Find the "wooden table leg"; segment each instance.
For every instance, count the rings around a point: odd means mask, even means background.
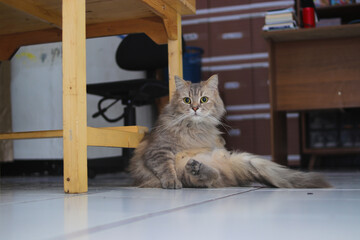
[[[181,15],[177,14],[176,22],[177,28],[177,39],[175,40],[168,40],[168,53],[169,75],[169,94],[170,100],[172,95],[175,90],[175,83],[174,76],[176,75],[182,78],[183,74],[182,52],[182,40],[181,19]]]
[[[270,85],[269,88],[270,92],[270,96],[271,110],[270,108],[271,116],[270,124],[271,132],[271,145],[272,161],[284,165],[288,165],[287,158],[287,121],[286,112],[282,111],[277,111],[277,97],[276,92],[277,88],[276,77],[277,73],[276,72],[275,43],[271,41],[268,41],[269,57],[269,61],[270,65],[269,72]]]
[[[85,12],[85,0],[63,0],[62,12],[63,20],[62,24],[63,40],[62,38],[63,46],[63,130],[64,160],[64,191],[67,193],[78,193],[87,192],[87,137],[86,96],[86,51],[85,44],[86,38],[85,29],[86,25]]]
[[[287,121],[286,112],[282,112],[272,111],[271,114],[271,144],[272,160],[279,164],[286,165],[288,164],[287,159]]]

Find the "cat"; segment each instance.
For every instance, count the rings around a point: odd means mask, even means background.
[[[270,187],[287,188],[326,188],[332,186],[323,179],[321,175],[292,170],[283,166],[249,153],[231,152],[225,149],[225,143],[221,132],[218,128],[225,113],[225,108],[218,90],[218,75],[213,75],[208,80],[197,83],[192,83],[175,76],[175,83],[176,89],[170,102],[161,113],[151,132],[146,135],[135,150],[133,156],[130,160],[129,170],[137,186],[151,188],[178,189],[185,187],[205,187],[209,188],[243,186],[247,186],[254,182],[260,183]]]

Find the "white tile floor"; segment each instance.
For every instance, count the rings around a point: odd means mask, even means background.
[[[89,182],[89,193],[74,195],[64,194],[62,188],[62,178],[56,177],[0,178],[0,240],[57,239],[162,239],[179,239],[183,240],[196,239],[244,239],[309,240],[316,239],[337,240],[360,239],[360,172],[323,173],[335,187],[331,189],[310,189],[298,190],[261,188],[257,187],[245,188],[163,190],[159,189],[139,189],[125,186],[129,183],[123,174],[100,176]]]

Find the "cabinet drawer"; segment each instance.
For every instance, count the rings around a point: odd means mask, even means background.
[[[182,27],[183,32],[183,36],[187,46],[193,46],[202,48],[204,51],[204,53],[202,57],[208,57],[210,56],[209,45],[209,40],[208,42],[209,36],[208,34],[209,30],[208,23],[200,23],[202,24],[186,25]]]
[[[274,77],[276,78],[274,96],[276,110],[304,110],[333,108],[354,107],[360,105],[360,98],[358,92],[360,88],[360,38],[348,38],[346,39],[333,39],[278,43],[274,46],[275,50],[274,63],[276,71]]]
[[[251,52],[251,42],[250,23],[250,19],[243,19],[239,20],[235,19],[234,20],[215,22],[210,22],[210,47],[211,57],[219,56],[223,56],[241,54],[247,54]]]
[[[225,105],[227,106],[232,105],[253,104],[253,83],[251,77],[251,69],[242,69],[244,70],[227,71],[219,72],[219,90]]]
[[[250,120],[237,120],[233,121],[233,120],[227,122],[227,124],[231,127],[228,131],[228,132],[229,133],[224,136],[226,143],[226,145],[227,149],[232,150],[236,150],[249,152],[253,153],[254,151],[254,123],[253,119],[248,119]]]
[[[269,102],[269,77],[268,68],[254,68],[252,72],[253,74],[254,95],[254,103],[260,103],[260,104]]]

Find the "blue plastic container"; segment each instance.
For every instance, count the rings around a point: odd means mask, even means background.
[[[201,80],[201,65],[202,67],[201,60],[204,50],[198,47],[195,47],[187,46],[184,53],[183,54],[183,79],[190,81],[194,83],[199,83]],[[164,76],[168,76],[168,68],[164,68]]]
[[[197,47],[187,46],[185,51],[183,55],[183,78],[190,81],[194,83],[199,83],[201,80],[201,68],[202,64],[201,63],[202,55],[204,51],[201,48]]]

